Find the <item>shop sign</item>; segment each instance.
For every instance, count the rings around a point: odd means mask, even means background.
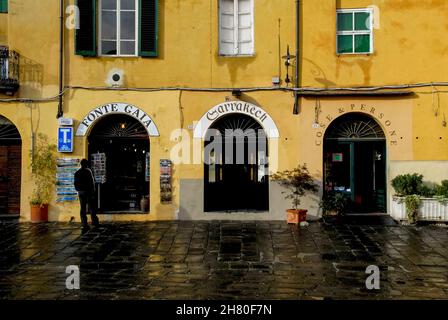
[[[63,202],[72,202],[78,200],[78,194],[74,186],[74,174],[79,168],[80,159],[76,158],[58,158],[57,161],[56,187],[56,202],[60,203]]]
[[[58,122],[60,126],[73,126],[73,118],[62,118],[62,117],[58,119]]]
[[[73,152],[73,127],[60,127],[58,130],[58,152],[63,153],[68,153]]]
[[[106,183],[106,154],[104,153],[96,153],[91,155],[91,157],[92,171],[94,176],[95,182],[99,184],[103,184]]]
[[[87,133],[89,128],[101,118],[108,115],[113,114],[125,114],[133,117],[139,121],[143,125],[147,131],[149,136],[160,136],[157,128],[151,117],[145,112],[137,107],[136,106],[124,103],[110,103],[98,107],[90,111],[86,116],[80,123],[78,128],[76,132],[76,136],[85,136]]]
[[[172,200],[172,164],[171,160],[166,159],[162,159],[161,161],[160,159],[160,191],[161,203],[170,203]]]
[[[197,123],[194,129],[194,138],[204,138],[207,130],[216,120],[228,114],[236,113],[248,115],[260,123],[265,131],[268,138],[279,138],[279,131],[273,120],[268,113],[258,106],[244,101],[230,101],[218,105],[210,109]]]
[[[351,104],[350,106],[346,107],[343,106],[338,108],[337,114],[327,114],[323,120],[317,123],[319,124],[317,127],[313,125],[313,128],[317,129],[315,135],[315,146],[321,146],[323,142],[325,131],[331,124],[333,120],[344,114],[352,112],[361,112],[369,115],[375,119],[378,123],[382,124],[385,133],[388,137],[389,143],[392,146],[398,146],[398,132],[393,128],[394,126],[392,122],[384,112],[382,112],[375,107],[364,104]]]
[[[332,161],[335,162],[343,162],[343,153],[333,153],[332,156]]]

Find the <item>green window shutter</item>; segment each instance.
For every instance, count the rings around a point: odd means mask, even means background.
[[[8,0],[0,0],[0,13],[7,13],[8,11]]]
[[[158,53],[158,0],[139,0],[139,56],[146,57],[157,57]]]
[[[76,3],[79,9],[79,29],[76,29],[75,34],[75,49],[76,55],[87,56],[96,56],[97,54],[96,26],[97,16],[97,0],[77,0]]]

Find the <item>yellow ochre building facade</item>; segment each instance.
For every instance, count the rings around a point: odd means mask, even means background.
[[[447,61],[448,4],[445,0],[426,2],[411,0],[300,0],[100,0],[56,1],[0,0],[0,7],[0,178],[0,214],[30,221],[30,199],[33,188],[29,159],[38,133],[45,134],[51,143],[61,144],[61,127],[73,130],[73,151],[57,153],[61,160],[89,158],[97,167],[96,177],[100,183],[100,219],[104,221],[127,220],[228,220],[283,220],[290,205],[277,182],[271,180],[268,174],[306,163],[320,191],[306,197],[302,203],[310,218],[323,216],[318,203],[325,192],[338,191],[350,197],[358,213],[387,213],[397,219],[390,180],[401,173],[422,173],[426,182],[438,183],[448,178],[448,134]],[[230,129],[253,129],[257,138],[268,143],[249,152],[252,163],[223,164],[218,158],[233,155],[210,152],[208,136]],[[49,210],[49,221],[79,221],[79,206],[70,184],[70,167],[60,160],[58,181]]]

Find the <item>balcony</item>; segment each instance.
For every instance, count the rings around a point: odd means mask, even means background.
[[[19,55],[17,52],[10,50],[6,47],[0,47],[0,93],[9,95],[13,95],[17,91],[19,87]]]

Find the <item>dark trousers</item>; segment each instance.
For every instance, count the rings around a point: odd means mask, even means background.
[[[95,198],[94,194],[87,192],[82,192],[82,191],[77,194],[79,194],[80,206],[80,211],[81,221],[84,226],[88,225],[87,224],[87,212],[89,209],[91,216],[92,224],[94,225],[98,225],[99,221],[97,216],[96,213],[96,209]]]

